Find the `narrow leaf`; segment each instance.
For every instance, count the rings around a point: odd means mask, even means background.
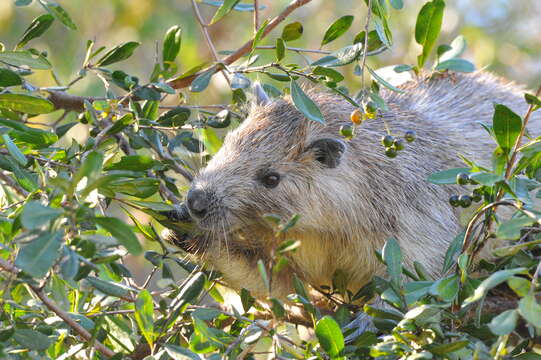
[[[24,94],[4,93],[6,94],[0,94],[0,108],[6,108],[11,110],[25,113],[30,114],[45,114],[54,111],[54,105],[50,101],[43,98]]]
[[[509,153],[513,147],[520,133],[522,125],[522,118],[506,106],[498,103],[495,107],[495,111],[493,117],[493,127],[495,136],[498,144],[505,154]]]
[[[319,108],[304,92],[296,82],[292,79],[290,84],[291,94],[292,99],[295,107],[309,119],[320,123],[325,125],[325,121],[321,112]]]
[[[131,254],[135,255],[139,255],[142,251],[142,249],[137,238],[133,232],[130,226],[129,226],[120,220],[116,218],[104,217],[97,217],[93,219],[97,224],[105,229],[111,233]]]
[[[210,23],[211,24],[213,24],[217,22],[231,11],[240,0],[224,0],[222,4],[217,10]]]
[[[50,14],[43,14],[33,20],[29,27],[26,30],[19,41],[16,47],[17,49],[22,47],[28,43],[31,40],[40,36],[51,26],[54,21],[54,17]]]
[[[135,42],[126,42],[115,47],[109,51],[97,62],[96,66],[106,66],[127,59],[132,55],[134,51],[141,43]]]
[[[349,15],[345,16],[341,17],[328,27],[325,33],[322,41],[321,46],[325,45],[333,41],[343,35],[351,26],[355,16]]]

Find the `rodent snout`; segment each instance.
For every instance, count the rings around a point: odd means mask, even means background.
[[[205,191],[196,189],[192,189],[188,192],[186,200],[186,204],[191,214],[198,218],[202,218],[207,214],[209,205],[209,201],[207,193]]]

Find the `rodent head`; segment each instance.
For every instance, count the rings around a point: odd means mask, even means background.
[[[342,197],[336,193],[349,190],[341,178],[348,146],[341,138],[338,132],[339,125],[335,119],[332,124],[324,125],[306,119],[294,106],[289,99],[277,99],[265,104],[255,105],[247,118],[240,127],[228,134],[221,149],[195,178],[186,198],[186,206],[199,229],[207,234],[205,242],[223,241],[224,237],[233,242],[244,241],[256,246],[258,241],[265,241],[256,235],[271,229],[263,219],[263,214],[277,214],[283,221],[295,214],[300,214],[301,219],[298,225],[304,230],[319,231],[329,231],[324,218],[328,216],[328,211],[333,211],[334,203]],[[332,116],[332,104],[320,103],[320,107],[325,115]],[[239,232],[246,233],[244,240],[228,235]],[[327,96],[330,100],[335,98],[327,95],[319,95],[323,99]]]

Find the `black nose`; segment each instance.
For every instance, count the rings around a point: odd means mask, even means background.
[[[201,218],[205,216],[208,211],[208,207],[209,203],[207,194],[202,190],[197,190],[191,189],[187,195],[187,199],[186,203],[189,210],[194,216]]]

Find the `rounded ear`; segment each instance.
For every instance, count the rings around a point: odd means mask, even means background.
[[[252,89],[253,91],[256,104],[261,105],[265,105],[271,102],[271,100],[267,93],[265,91],[262,85],[257,81],[253,83]]]
[[[307,151],[315,151],[315,159],[323,164],[329,168],[335,168],[339,165],[343,155],[346,149],[346,143],[342,140],[330,138],[325,138],[316,140],[307,147]]]

